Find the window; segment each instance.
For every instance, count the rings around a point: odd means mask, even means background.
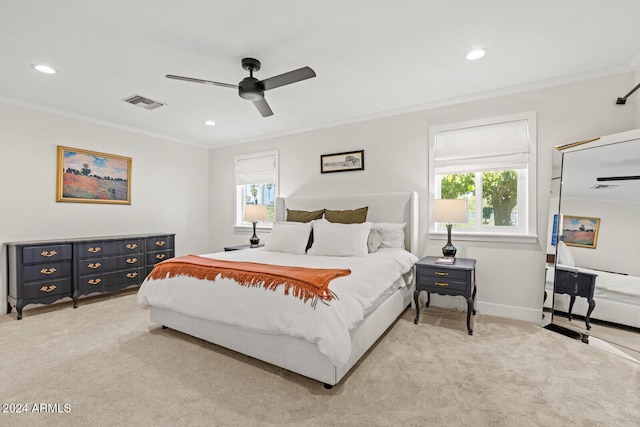
[[[244,221],[244,212],[246,204],[265,204],[267,208],[269,221],[261,223],[262,226],[270,227],[275,219],[275,200],[277,196],[278,161],[278,155],[276,151],[257,153],[249,155],[239,156],[235,158],[235,175],[236,197],[236,226],[250,226],[251,224]]]
[[[536,118],[534,112],[435,127],[430,129],[430,161],[431,205],[434,199],[466,199],[468,208],[468,223],[456,224],[457,234],[480,236],[536,236],[536,178]],[[445,224],[430,222],[430,232],[440,232],[446,229]]]

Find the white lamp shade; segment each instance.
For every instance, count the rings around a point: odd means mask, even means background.
[[[244,220],[248,222],[257,222],[264,221],[268,219],[267,212],[267,206],[265,205],[247,204],[249,205],[245,205]]]
[[[434,201],[433,212],[433,216],[432,221],[437,222],[450,224],[455,223],[468,223],[467,206],[467,201],[463,199],[438,199]]]

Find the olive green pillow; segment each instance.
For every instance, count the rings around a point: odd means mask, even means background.
[[[330,222],[337,223],[350,224],[361,223],[365,222],[367,217],[368,207],[362,207],[362,208],[351,210],[331,210],[325,209],[324,214],[326,219]]]
[[[313,211],[293,210],[287,209],[287,214],[286,221],[295,222],[300,222],[305,223],[322,218],[325,209],[321,210]]]

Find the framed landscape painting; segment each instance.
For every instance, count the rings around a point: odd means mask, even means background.
[[[57,180],[56,201],[64,202],[124,204],[131,204],[130,193],[132,158],[62,146],[58,146]]]
[[[595,249],[596,247],[600,222],[600,218],[575,216],[564,215],[562,218],[562,228],[561,239],[566,245],[580,247]]]

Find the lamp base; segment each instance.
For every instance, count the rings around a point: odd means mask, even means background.
[[[256,222],[253,222],[253,236],[249,239],[250,241],[250,247],[253,248],[257,248],[259,245],[260,240],[258,236],[256,234]]]
[[[447,224],[447,234],[448,240],[446,245],[442,247],[442,250],[444,257],[454,258],[457,252],[457,248],[452,244],[451,239],[451,234],[452,224]]]

